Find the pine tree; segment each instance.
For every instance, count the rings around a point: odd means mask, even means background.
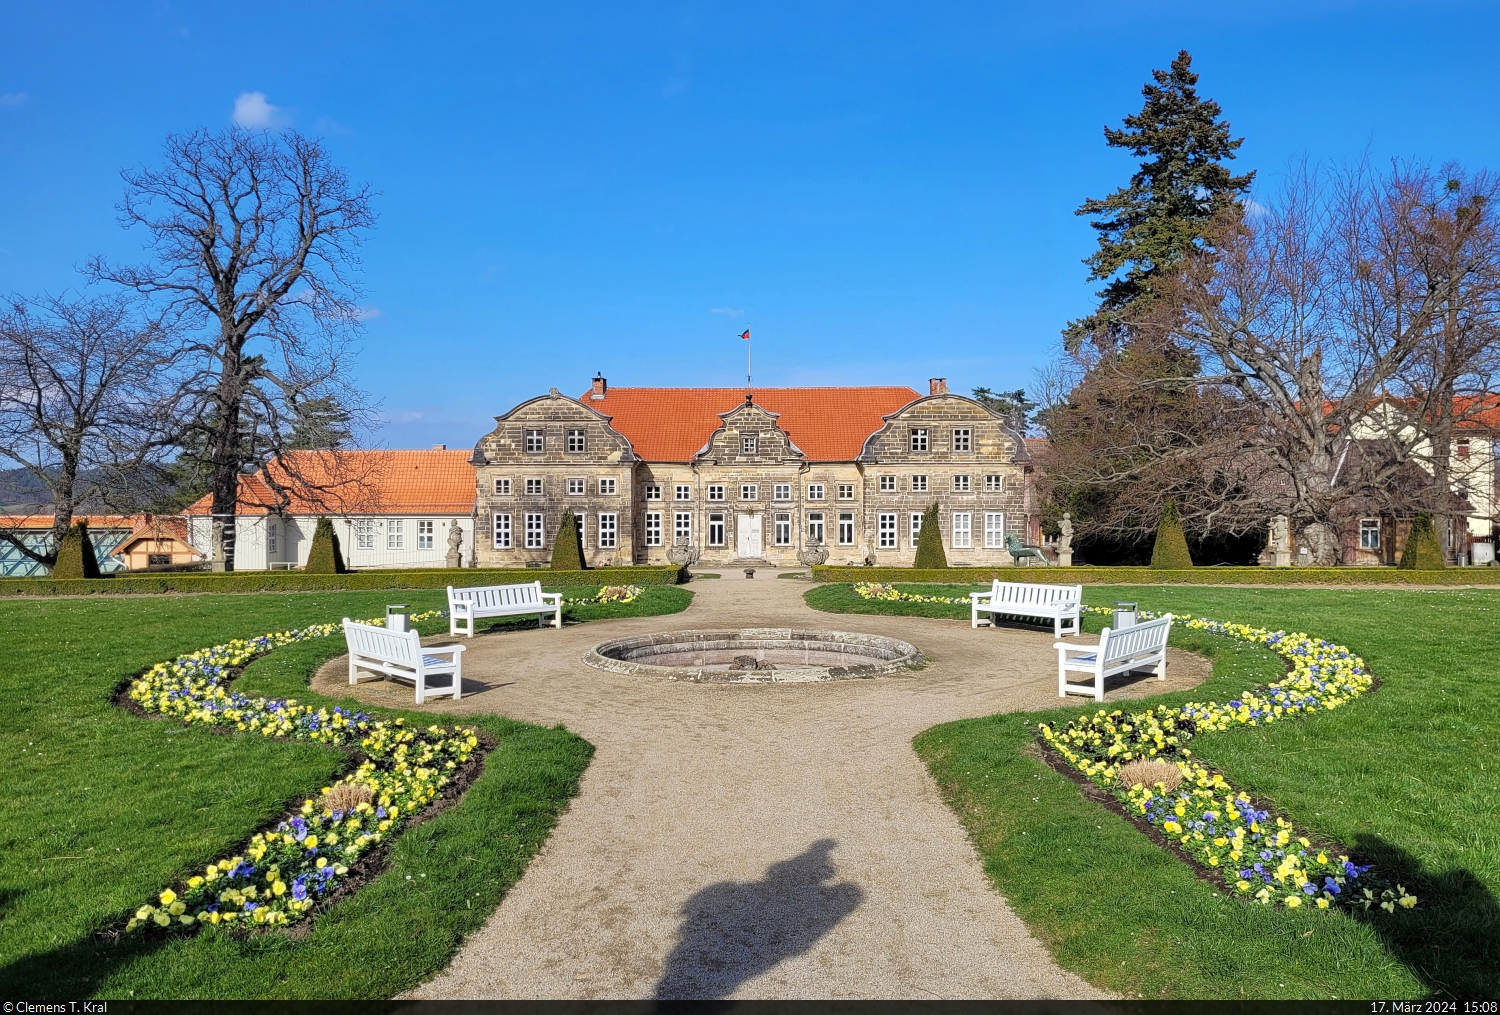
[[[1434,526],[1431,514],[1424,512],[1417,515],[1413,522],[1398,565],[1399,569],[1432,570],[1443,569],[1446,565],[1444,553]]]
[[[75,521],[68,529],[59,545],[56,558],[51,574],[52,578],[100,578],[101,574],[94,546],[88,532],[87,522]]]
[[[315,574],[341,574],[347,572],[338,537],[331,520],[325,517],[320,517],[317,522],[304,572]]]
[[[1157,278],[1200,242],[1211,217],[1233,204],[1249,189],[1255,173],[1234,177],[1222,163],[1233,158],[1244,138],[1233,139],[1216,102],[1198,97],[1198,75],[1191,71],[1191,55],[1182,49],[1168,71],[1152,70],[1153,82],[1143,87],[1144,103],[1140,113],[1125,117],[1122,129],[1104,128],[1107,146],[1126,149],[1143,160],[1128,184],[1103,199],[1087,199],[1075,214],[1096,217],[1091,225],[1098,233],[1098,250],[1083,262],[1091,268],[1090,281],[1105,281],[1097,311],[1084,318],[1071,321],[1064,331],[1065,345],[1072,351],[1091,340],[1102,349],[1114,348],[1128,337],[1131,317],[1141,314],[1150,303]]]
[[[1188,569],[1194,566],[1187,544],[1175,501],[1167,498],[1161,512],[1151,559],[1149,567],[1157,569]]]
[[[941,534],[938,505],[934,503],[924,512],[915,555],[914,568],[948,568]]]
[[[576,518],[573,511],[564,511],[554,543],[551,564],[552,570],[582,570],[586,568]]]

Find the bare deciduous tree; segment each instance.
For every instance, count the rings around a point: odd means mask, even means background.
[[[134,302],[122,296],[81,298],[65,296],[16,301],[0,321],[0,458],[23,470],[46,497],[26,507],[53,515],[50,537],[33,546],[16,531],[0,527],[0,538],[27,557],[51,568],[62,537],[83,505],[97,503],[123,510],[133,509],[150,496],[139,483],[163,452],[170,432],[166,409],[174,351],[161,322],[143,318]]]
[[[204,131],[168,137],[163,167],[125,171],[126,195],[120,208],[123,224],[147,229],[152,260],[140,266],[118,266],[97,257],[89,266],[92,274],[158,301],[187,335],[183,349],[192,365],[175,398],[186,445],[203,456],[212,500],[215,566],[233,568],[233,523],[243,468],[276,459],[283,473],[295,472],[295,463],[281,462],[282,451],[292,445],[302,406],[330,398],[356,414],[363,401],[344,373],[358,329],[357,250],[362,232],[374,224],[369,187],[352,184],[319,142],[292,131],[254,132],[236,128],[215,135]]]

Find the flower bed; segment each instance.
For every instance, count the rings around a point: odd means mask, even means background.
[[[175,717],[186,723],[313,741],[360,752],[365,758],[356,771],[303,802],[300,808],[270,829],[256,834],[242,853],[218,861],[137,909],[127,923],[128,932],[151,927],[190,929],[201,924],[240,926],[282,926],[298,921],[339,886],[352,864],[395,834],[415,814],[433,801],[480,745],[472,728],[435,726],[409,728],[402,719],[384,720],[340,708],[315,707],[292,699],[253,698],[231,691],[227,685],[239,668],[266,652],[289,644],[334,635],[342,625],[331,623],[227,642],[158,664],[128,686],[127,697],[143,710]],[[414,622],[443,614],[440,610],[412,616]]]
[[[641,586],[631,584],[620,586],[605,585],[594,595],[590,597],[565,598],[563,602],[570,604],[631,603],[643,594],[644,590]]]
[[[1227,703],[1195,702],[1132,713],[1099,710],[1058,729],[1039,723],[1042,741],[1070,766],[1121,801],[1127,810],[1173,841],[1200,868],[1221,879],[1232,894],[1270,905],[1394,909],[1415,907],[1417,898],[1400,885],[1391,886],[1366,866],[1357,865],[1335,848],[1318,848],[1286,819],[1258,806],[1247,793],[1233,789],[1221,774],[1195,760],[1186,745],[1197,732],[1263,725],[1342,706],[1374,685],[1362,660],[1342,646],[1309,636],[1179,615],[1175,621],[1197,631],[1236,639],[1270,649],[1289,663],[1289,674],[1283,680],[1250,690]],[[1170,788],[1165,783],[1124,785],[1118,774],[1124,764],[1160,760],[1176,766],[1181,784]],[[1112,611],[1087,606],[1089,612],[1107,615]]]
[[[862,582],[854,584],[853,590],[862,599],[896,602],[936,603],[968,605],[972,602],[968,597],[927,596],[903,591],[888,583]]]

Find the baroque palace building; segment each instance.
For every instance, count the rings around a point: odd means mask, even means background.
[[[610,388],[603,377],[594,377],[591,389],[576,399],[552,390],[497,417],[497,427],[477,443],[472,457],[477,483],[474,554],[480,568],[548,562],[562,515],[571,510],[580,523],[586,560],[593,566],[666,563],[673,546],[696,548],[704,565],[796,566],[808,549],[826,548],[830,564],[910,564],[925,509],[937,503],[947,559],[954,564],[1009,564],[1005,535],[1031,536],[1026,443],[1008,421],[971,399],[948,392],[944,379],[933,379],[926,397],[908,387],[714,388]]]

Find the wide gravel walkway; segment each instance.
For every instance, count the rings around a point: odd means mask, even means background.
[[[527,872],[484,927],[465,943],[447,970],[409,995],[422,998],[1092,998],[1104,995],[1057,965],[985,878],[973,846],[911,747],[913,736],[938,722],[1004,711],[1057,705],[1051,631],[971,628],[966,622],[819,613],[804,604],[805,581],[754,579],[693,581],[694,603],[684,614],[479,635],[465,654],[465,698],[429,703],[434,713],[492,712],[542,724],[562,723],[598,747],[578,795]],[[620,675],[585,667],[579,657],[596,642],[647,630],[783,626],[884,633],[914,643],[932,662],[910,675],[809,684],[753,685],[689,684]],[[1110,693],[1111,700],[1195,684],[1208,675],[1205,659],[1173,651],[1167,684],[1150,679]],[[408,685],[362,682],[357,695],[370,703],[412,705]],[[335,659],[315,679],[319,691],[348,692],[343,662]]]

